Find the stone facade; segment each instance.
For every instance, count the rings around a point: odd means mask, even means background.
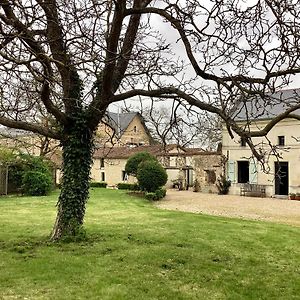
[[[280,122],[273,128],[266,137],[253,138],[253,141],[259,151],[265,154],[265,165],[263,166],[257,163],[256,159],[252,158],[252,153],[248,146],[244,144],[238,136],[234,135],[233,140],[229,135],[225,126],[224,126],[222,135],[223,139],[223,155],[228,159],[227,168],[227,178],[232,181],[232,185],[230,189],[230,194],[239,194],[242,183],[246,181],[253,184],[260,184],[266,186],[266,195],[271,196],[280,195],[284,196],[290,193],[300,193],[300,168],[298,168],[300,161],[300,121],[295,119],[285,119]],[[251,124],[250,129],[255,130],[260,129],[265,127],[269,119],[257,120]],[[241,121],[241,126],[244,124]]]
[[[135,177],[125,175],[125,166],[128,158],[132,155],[139,152],[146,151],[157,157],[157,158],[167,171],[168,177],[167,188],[171,188],[180,181],[182,189],[193,188],[196,179],[200,186],[200,191],[217,193],[216,182],[222,172],[222,157],[221,153],[213,152],[207,152],[200,149],[192,149],[179,147],[175,145],[168,145],[164,148],[160,145],[154,146],[142,146],[133,148],[123,147],[119,147],[108,149],[100,149],[95,153],[91,176],[93,181],[106,181],[109,186],[115,186],[121,182],[126,182],[131,183],[135,182]]]
[[[152,142],[152,138],[150,133],[146,126],[142,117],[139,113],[108,113],[108,117],[103,119],[99,126],[96,132],[96,143],[103,147],[116,147],[133,146],[150,145]]]
[[[196,155],[191,158],[191,164],[193,168],[195,176],[199,183],[201,191],[207,193],[218,193],[218,190],[216,186],[217,179],[223,174],[222,156],[218,153],[214,153],[206,154],[205,153],[201,155]]]

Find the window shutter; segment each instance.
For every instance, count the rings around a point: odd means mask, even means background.
[[[257,169],[257,165],[255,160],[253,159],[250,160],[249,169],[249,183],[252,184],[256,184],[257,182],[258,177],[257,174],[258,176]]]
[[[233,183],[237,182],[236,181],[235,170],[235,162],[234,160],[230,160],[228,161],[227,174],[228,180],[229,180]]]

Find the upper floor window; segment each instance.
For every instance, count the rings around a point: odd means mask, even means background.
[[[101,158],[100,161],[100,168],[104,168],[104,158]]]
[[[244,147],[246,146],[246,139],[245,138],[241,138],[240,143],[241,146]]]
[[[284,146],[285,144],[285,136],[278,136],[278,145],[280,146]]]
[[[137,126],[134,126],[133,131],[134,132],[136,133],[137,131]]]
[[[161,161],[161,164],[165,167],[170,167],[170,157],[164,156],[163,158],[162,156],[160,163]]]

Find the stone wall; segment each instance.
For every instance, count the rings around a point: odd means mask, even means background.
[[[204,154],[191,157],[191,164],[194,170],[194,180],[197,180],[200,186],[200,191],[204,193],[218,193],[216,185],[217,180],[223,172],[222,159],[222,154]]]

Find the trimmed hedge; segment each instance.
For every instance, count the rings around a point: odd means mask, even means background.
[[[155,192],[156,194],[159,198],[160,199],[164,198],[166,195],[166,189],[161,187],[162,188],[158,188]]]
[[[166,189],[162,188],[160,188],[155,191],[156,192],[151,192],[145,193],[145,198],[149,200],[156,201],[157,201],[165,197],[166,195]]]
[[[123,190],[129,190],[136,191],[140,190],[140,189],[137,183],[132,184],[128,183],[118,183],[117,186],[118,189]]]
[[[99,188],[105,188],[107,187],[107,183],[105,182],[91,182],[90,185],[90,187]]]
[[[139,166],[142,162],[149,161],[149,160],[152,161],[158,162],[157,161],[156,157],[155,157],[148,152],[139,152],[129,157],[125,166],[125,172],[128,174],[135,176],[137,176]]]
[[[168,177],[166,171],[161,165],[160,163],[156,161],[151,160],[149,161],[145,161],[139,164],[139,166],[137,174],[138,183],[142,190],[146,191],[147,192],[154,192],[159,188],[165,185]]]

